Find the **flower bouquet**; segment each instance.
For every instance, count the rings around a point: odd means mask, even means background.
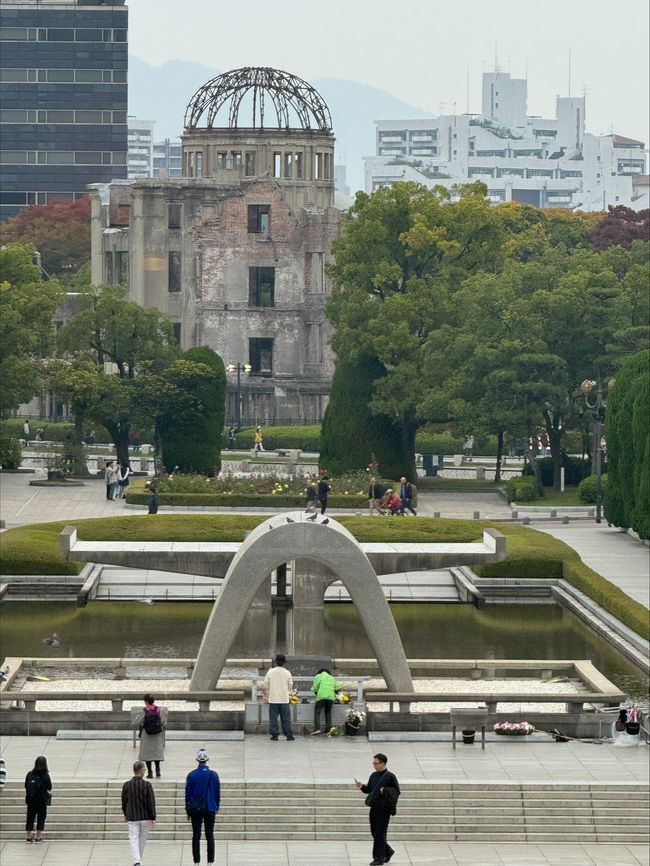
[[[351,699],[349,694],[345,692],[337,692],[335,696],[335,703],[340,704],[346,704],[350,703]]]
[[[299,703],[300,699],[298,694],[296,690],[295,689],[290,692],[289,699],[289,703],[291,704],[295,704]]]
[[[345,734],[348,736],[356,736],[358,733],[366,717],[365,713],[359,710],[354,709],[350,709],[345,720]]]
[[[526,736],[532,734],[535,730],[534,726],[527,722],[523,721],[518,723],[502,722],[497,723],[492,727],[497,735],[508,736]]]

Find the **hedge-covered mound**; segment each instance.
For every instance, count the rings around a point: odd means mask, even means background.
[[[268,518],[265,514],[201,515],[158,514],[154,517],[146,515],[88,519],[25,526],[6,531],[1,535],[0,574],[78,574],[83,564],[62,559],[58,553],[58,536],[65,525],[76,525],[80,540],[111,541],[242,541],[246,533]],[[527,527],[497,523],[494,527],[508,538],[508,556],[503,562],[486,565],[477,570],[482,576],[519,579],[530,578],[563,578],[582,591],[640,635],[648,638],[648,611],[644,606],[628,597],[623,591],[582,563],[577,553],[558,539]],[[470,542],[480,540],[483,529],[491,526],[490,522],[417,517],[406,520],[373,518],[357,516],[342,516],[337,518],[360,542]]]
[[[621,527],[634,529],[644,540],[650,537],[650,352],[643,351],[628,359],[617,374],[614,386],[609,391],[606,416],[607,466],[608,483],[605,492],[605,514],[608,522]]]

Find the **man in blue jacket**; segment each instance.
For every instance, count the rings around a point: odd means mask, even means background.
[[[208,766],[209,757],[205,749],[200,749],[196,754],[197,768],[187,775],[185,791],[185,808],[188,819],[192,824],[193,831],[192,844],[193,864],[200,864],[200,852],[201,830],[204,825],[207,844],[208,864],[213,864],[215,860],[214,828],[216,813],[219,809],[220,801],[220,781],[217,772],[212,770]]]

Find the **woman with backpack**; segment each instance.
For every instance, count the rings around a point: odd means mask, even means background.
[[[167,720],[167,708],[156,705],[153,695],[147,693],[144,697],[144,707],[136,723],[139,730],[140,741],[139,760],[146,763],[148,775],[148,779],[154,778],[153,765],[155,763],[155,777],[161,778],[160,764],[164,761],[165,739],[165,732]]]
[[[27,814],[26,819],[26,843],[40,843],[42,839],[42,833],[44,829],[47,812],[47,807],[51,802],[51,796],[52,784],[45,756],[38,756],[35,761],[34,767],[27,775],[25,781]],[[33,835],[35,820],[36,822],[36,836]]]

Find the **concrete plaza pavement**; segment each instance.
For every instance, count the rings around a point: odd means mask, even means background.
[[[569,843],[563,844],[440,842],[433,845],[429,843],[395,843],[395,854],[391,861],[394,866],[649,866],[650,858],[646,846],[635,844],[613,844]],[[215,866],[361,866],[371,861],[370,836],[368,842],[253,842],[241,841],[217,842]],[[15,841],[1,843],[0,862],[7,866],[131,866],[126,828],[123,842],[46,842],[47,828],[43,843],[37,846]],[[193,866],[189,828],[188,841],[155,842],[155,827],[146,848],[143,866]],[[205,855],[205,841],[201,848]]]
[[[562,743],[504,742],[488,743],[484,752],[478,745],[451,750],[451,743],[384,742],[349,738],[339,739],[300,737],[294,742],[271,743],[262,736],[247,736],[243,742],[207,742],[211,766],[220,773],[226,798],[228,782],[302,782],[352,782],[353,775],[363,779],[371,770],[371,755],[384,750],[403,787],[423,781],[526,782],[616,783],[647,783],[650,752],[646,746],[628,749],[577,742]],[[471,842],[395,843],[394,864],[406,866],[650,866],[650,858],[646,846],[633,844],[569,843],[476,843]],[[82,740],[75,741],[38,736],[3,738],[2,747],[10,781],[23,778],[37,754],[47,755],[55,796],[57,781],[127,780],[130,776],[135,753],[130,741]],[[232,841],[218,843],[216,863],[228,866],[359,866],[371,860],[369,842]],[[3,866],[113,866],[130,863],[126,828],[123,843],[109,841],[47,842],[47,825],[43,845],[29,847],[23,842],[5,841],[0,852]],[[187,841],[156,842],[154,828],[142,866],[187,866],[192,863],[189,830]],[[203,745],[198,734],[195,741],[169,741],[162,770],[164,781],[182,780],[193,767],[196,749]]]
[[[146,508],[127,508],[123,500],[113,501],[106,500],[104,479],[89,478],[79,486],[47,488],[30,486],[29,482],[34,476],[30,473],[3,473],[0,477],[0,518],[4,519],[8,528],[20,525],[52,521],[124,515],[134,515],[146,513]],[[442,516],[452,518],[472,518],[474,511],[479,510],[482,517],[502,518],[510,516],[510,508],[502,497],[495,493],[478,491],[469,494],[447,491],[436,492],[435,496],[427,491],[419,493],[418,513],[424,516],[433,516],[434,512],[441,512]],[[200,513],[232,513],[237,509],[225,508],[205,509]],[[197,511],[181,506],[172,508],[174,513],[197,513]],[[273,508],[254,509],[257,513],[274,514]],[[161,506],[160,513],[171,513],[172,509]],[[328,513],[349,513],[330,508]]]

